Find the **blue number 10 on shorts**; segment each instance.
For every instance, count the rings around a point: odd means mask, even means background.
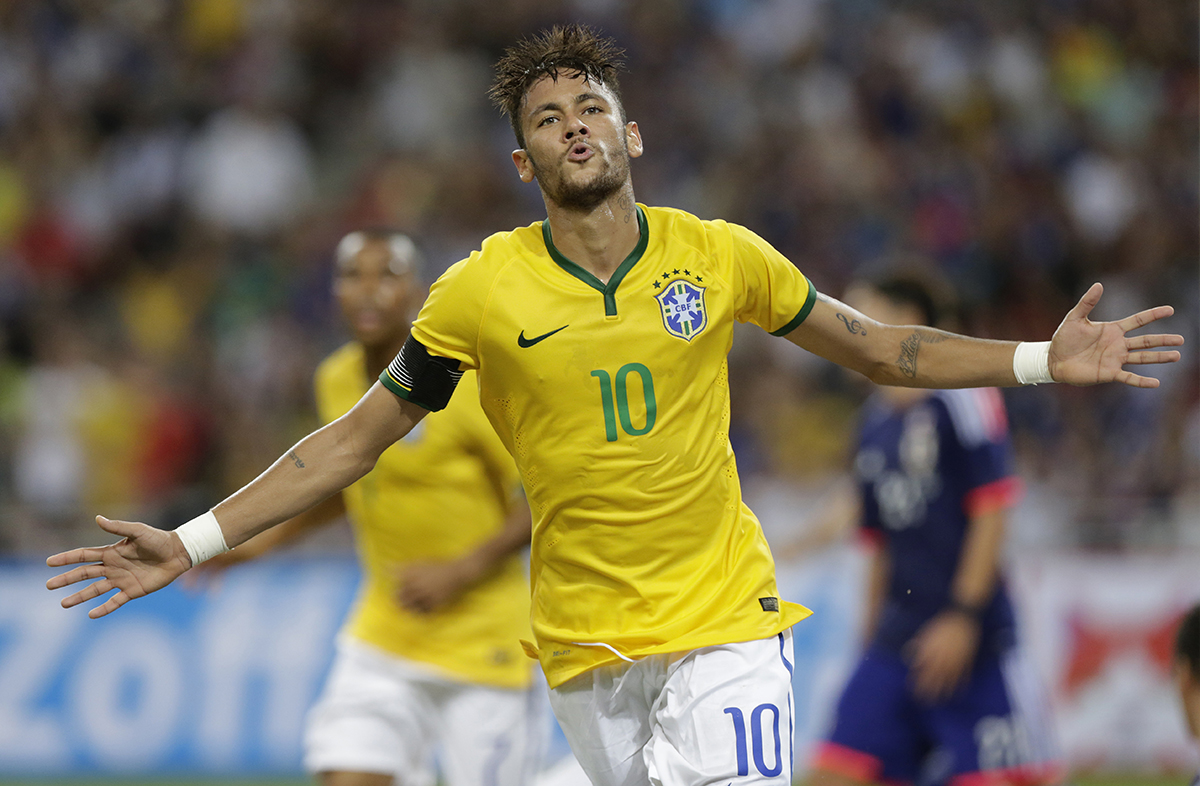
[[[551,691],[551,703],[576,757],[595,786],[643,786],[647,783],[733,783],[739,786],[788,786],[792,783],[794,723],[792,688],[792,640],[790,630],[768,639],[706,647],[686,652],[658,655],[593,669]]]

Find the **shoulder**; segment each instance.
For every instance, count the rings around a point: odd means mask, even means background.
[[[478,249],[449,267],[438,278],[435,287],[439,288],[452,282],[456,288],[462,283],[468,283],[473,287],[486,286],[515,261],[540,254],[546,254],[541,227],[543,222],[536,222],[528,226],[493,234],[485,238]]]
[[[937,390],[931,397],[931,401],[941,408],[959,440],[968,447],[974,447],[988,443],[1002,442],[1006,439],[1008,431],[1007,417],[1003,397],[997,388],[975,388],[971,389]]]
[[[640,205],[645,213],[652,232],[657,231],[675,236],[701,238],[701,237],[728,238],[735,232],[750,232],[745,228],[721,219],[702,219],[686,211],[674,208]]]
[[[649,226],[651,243],[661,240],[675,246],[689,246],[707,256],[731,260],[751,251],[762,254],[777,253],[768,243],[752,231],[740,225],[720,219],[702,219],[688,212],[673,208],[642,206]]]
[[[485,267],[490,269],[502,267],[517,257],[528,255],[546,254],[542,231],[543,221],[538,221],[526,226],[507,231],[495,233],[484,239],[478,252],[471,255],[465,262],[481,268]]]

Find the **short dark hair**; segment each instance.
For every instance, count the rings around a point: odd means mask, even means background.
[[[623,117],[617,71],[623,67],[624,52],[612,38],[605,37],[586,25],[571,24],[553,28],[523,39],[505,51],[495,68],[496,74],[489,95],[492,101],[509,119],[517,140],[522,148],[526,145],[519,112],[529,88],[545,75],[556,81],[560,73],[570,77],[581,76],[588,81],[604,85],[616,98]]]
[[[1175,656],[1177,660],[1186,663],[1194,678],[1200,679],[1200,604],[1196,604],[1188,611],[1181,620],[1176,637],[1175,646]]]
[[[915,308],[922,316],[922,324],[932,327],[940,326],[955,315],[956,305],[953,293],[948,284],[932,275],[913,271],[907,271],[884,275],[868,281],[869,285],[894,304]]]

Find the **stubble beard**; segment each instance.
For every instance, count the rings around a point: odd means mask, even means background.
[[[530,154],[530,160],[537,180],[546,198],[562,209],[576,211],[590,211],[623,188],[628,179],[630,168],[627,146],[622,145],[614,163],[606,156],[603,160],[603,168],[587,182],[568,181],[562,176],[565,165],[556,172],[551,173]]]

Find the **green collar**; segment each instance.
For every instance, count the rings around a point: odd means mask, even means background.
[[[596,276],[565,257],[554,245],[548,218],[542,223],[542,231],[546,247],[553,260],[565,271],[603,294],[606,316],[615,316],[617,312],[615,298],[616,291],[621,281],[643,255],[647,247],[649,238],[647,218],[641,206],[636,206],[640,236],[636,246],[619,266],[606,284],[600,281]]]

